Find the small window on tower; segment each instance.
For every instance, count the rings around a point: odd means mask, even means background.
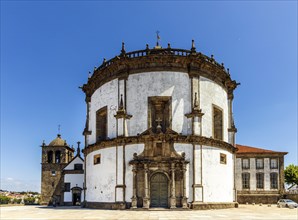
[[[51,173],[52,176],[56,176],[56,171],[52,170]]]
[[[220,153],[220,163],[222,164],[226,164],[227,162],[226,154]]]
[[[47,159],[48,163],[53,163],[53,151],[49,151],[47,154]]]
[[[94,155],[94,165],[102,163],[101,162],[101,154],[96,154],[98,155]]]

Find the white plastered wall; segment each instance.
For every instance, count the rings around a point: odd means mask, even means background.
[[[92,134],[88,136],[88,144],[92,144],[95,143],[96,139],[96,111],[102,108],[103,107],[107,106],[107,110],[108,118],[107,116],[108,126],[108,131],[107,136],[110,138],[115,138],[116,136],[116,118],[113,116],[115,115],[118,108],[118,79],[116,79],[106,83],[96,90],[91,97],[91,101],[89,113],[89,129],[91,129],[92,133]]]
[[[233,177],[234,167],[233,163],[234,157],[233,159],[233,154],[225,150],[214,147],[206,146],[202,146],[202,172],[203,194],[203,202],[233,202],[233,191],[234,181]],[[220,162],[220,153],[226,154],[226,158],[227,164],[221,164]]]
[[[70,189],[74,187],[79,187],[83,189],[84,175],[85,174],[65,174],[64,179],[64,183],[70,183]],[[72,202],[72,191],[68,192],[64,192],[64,202]],[[81,197],[81,201],[83,201],[83,193],[82,191]]]
[[[242,169],[242,158],[237,158],[236,161],[236,180],[235,178],[236,184],[236,189],[238,190],[253,191],[277,191],[278,189],[271,189],[270,184],[270,174],[271,172],[278,173],[278,177],[277,177],[279,180],[279,170],[277,169],[271,169],[270,166],[270,158],[263,158],[264,160],[264,169],[256,169],[256,158],[249,158],[250,164],[250,168],[248,169]],[[250,173],[250,189],[242,189],[242,173]],[[264,173],[264,187],[263,189],[259,189],[255,186],[257,186],[256,181],[256,173],[259,173],[257,172]],[[278,187],[279,188],[279,184]]]
[[[127,113],[133,116],[128,122],[128,130],[129,136],[134,136],[148,129],[147,121],[148,115],[148,97],[153,96],[172,96],[172,129],[179,133],[187,134],[187,119],[185,116],[186,113],[190,113],[191,109],[190,100],[190,80],[187,73],[177,72],[146,72],[137,74],[129,75],[127,83]]]
[[[86,188],[87,186],[86,195],[86,200],[90,202],[115,202],[115,197],[116,175],[116,147],[109,147],[101,150],[97,150],[87,155],[86,162],[87,162],[86,167]],[[93,159],[95,154],[101,154],[101,164],[94,164]]]
[[[200,77],[200,100],[201,104],[200,106],[204,114],[202,118],[202,136],[209,137],[213,137],[213,105],[215,105],[221,108],[223,112],[223,140],[228,143],[228,109],[227,92],[220,86],[216,83],[204,77]]]

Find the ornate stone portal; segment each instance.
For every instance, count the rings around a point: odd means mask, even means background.
[[[133,160],[129,161],[132,166],[133,178],[133,187],[132,208],[136,208],[141,207],[147,209],[151,207],[156,207],[173,208],[180,207],[187,208],[186,187],[186,165],[190,162],[185,160],[185,154],[179,155],[174,148],[172,138],[178,134],[169,128],[167,128],[165,134],[161,130],[163,129],[158,129],[159,123],[156,130],[160,133],[153,133],[152,128],[149,129],[142,134],[141,135],[146,139],[144,151],[138,155],[135,152]]]

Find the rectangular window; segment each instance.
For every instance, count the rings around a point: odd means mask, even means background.
[[[74,164],[74,170],[83,170],[83,165],[81,164]]]
[[[171,117],[172,113],[171,106],[172,101],[170,96],[155,96],[151,97],[148,97],[148,128],[152,128],[153,133],[166,132],[166,128],[171,128]]]
[[[264,187],[264,173],[256,173],[256,187],[259,189],[263,189]]]
[[[270,185],[272,189],[277,189],[278,187],[278,174],[276,173],[270,173]]]
[[[243,158],[242,161],[242,169],[249,169],[250,167],[250,160],[247,158]]]
[[[277,169],[278,167],[278,162],[277,158],[271,158],[270,161],[270,168],[273,169]]]
[[[250,174],[248,173],[242,173],[242,188],[245,189],[249,189],[250,187]]]
[[[52,170],[51,173],[52,176],[56,176],[56,171]]]
[[[257,158],[256,161],[256,169],[263,169],[264,167],[264,162],[263,158],[261,159],[262,158]]]
[[[102,163],[101,162],[101,154],[96,154],[98,155],[94,155],[94,165]]]
[[[222,110],[214,106],[213,109],[213,135],[214,139],[224,140],[223,139],[223,114]]]
[[[104,107],[100,109],[96,112],[96,141],[98,142],[104,140],[106,140],[107,136],[107,106]]]
[[[70,183],[65,183],[64,186],[65,192],[70,192]]]
[[[220,153],[220,163],[222,164],[226,164],[227,163],[227,159],[226,154]]]

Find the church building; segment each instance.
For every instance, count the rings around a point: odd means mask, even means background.
[[[246,154],[237,154],[238,147],[235,143],[236,129],[233,118],[233,107],[234,91],[239,84],[232,79],[228,69],[222,64],[217,63],[213,56],[209,57],[197,51],[193,40],[190,50],[172,48],[170,44],[166,48],[162,48],[157,40],[156,46],[150,49],[147,44],[145,49],[127,53],[123,42],[120,55],[108,60],[104,60],[101,66],[97,68],[82,87],[85,97],[87,111],[85,128],[83,133],[85,137],[84,160],[80,157],[80,149],[78,149],[77,156],[73,158],[74,149],[70,148],[65,142],[56,144],[43,145],[42,178],[42,193],[45,203],[53,202],[53,197],[63,205],[81,204],[85,207],[115,209],[146,209],[158,207],[175,209],[179,208],[184,209],[191,208],[195,209],[236,207],[238,187],[245,194],[241,182],[242,169],[237,168]],[[262,160],[266,163],[278,157],[278,168],[274,168],[271,173],[278,173],[273,179],[283,179],[283,153]],[[280,189],[283,189],[283,181],[279,180],[278,188],[273,188],[274,195],[280,196]],[[61,154],[59,162],[52,160]],[[264,170],[264,177],[268,179],[268,174]],[[256,154],[252,153],[248,157],[254,158]],[[55,169],[55,178],[50,177]],[[61,189],[59,193],[53,189]],[[258,158],[263,156],[257,153]]]

